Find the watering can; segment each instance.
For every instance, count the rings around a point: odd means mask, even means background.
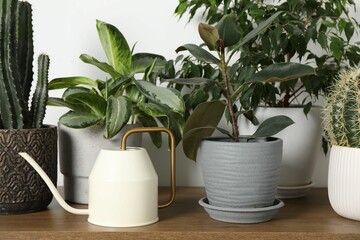
[[[58,191],[50,179],[33,158],[25,152],[19,153],[38,173],[43,179],[56,199],[63,208],[71,213],[81,215],[88,215],[88,221],[92,224],[109,227],[131,227],[147,225],[158,221],[158,208],[163,208],[168,206],[175,200],[175,142],[173,134],[167,128],[135,128],[125,133],[121,143],[121,148],[109,149],[101,149],[89,177],[89,200],[88,209],[76,209],[67,204]],[[153,166],[150,158],[144,148],[136,147],[126,147],[126,139],[130,134],[143,132],[166,132],[169,136],[171,145],[170,150],[171,158],[171,186],[169,199],[164,203],[158,206],[158,177]]]

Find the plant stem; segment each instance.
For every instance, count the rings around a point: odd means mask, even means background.
[[[225,59],[225,49],[224,42],[221,38],[220,41],[220,50],[221,48],[220,57],[220,68],[224,83],[225,93],[224,93],[227,100],[227,106],[229,110],[230,120],[230,122],[232,126],[232,137],[233,141],[238,142],[239,140],[239,133],[238,126],[235,115],[229,86],[229,82],[227,72],[227,65]]]

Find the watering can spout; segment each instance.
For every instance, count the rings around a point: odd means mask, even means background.
[[[51,180],[44,171],[30,155],[24,152],[20,152],[19,155],[23,157],[36,171],[41,177],[44,181],[50,190],[53,195],[60,205],[62,207],[67,211],[74,214],[81,215],[88,215],[90,210],[86,209],[77,209],[72,207],[66,203]]]

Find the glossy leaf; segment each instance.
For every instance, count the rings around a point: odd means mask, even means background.
[[[228,15],[224,15],[224,16],[216,26],[218,30],[220,37],[220,38],[224,40],[225,47],[232,46],[236,44],[240,40],[241,34],[238,29],[238,27],[236,21],[236,16],[232,14],[226,14]]]
[[[71,128],[84,128],[92,126],[97,124],[102,121],[102,118],[101,118],[94,114],[89,113],[79,112],[69,111],[60,117],[59,122],[64,125]]]
[[[132,56],[132,64],[131,71],[133,74],[136,73],[143,73],[148,67],[152,65],[155,60],[156,60],[156,64],[153,71],[157,71],[162,68],[166,64],[166,60],[163,56],[155,54],[145,53],[137,53]]]
[[[100,118],[105,117],[106,108],[107,104],[105,99],[100,96],[93,93],[75,93],[64,98],[65,101],[75,105],[79,104],[90,109],[92,114],[94,114]]]
[[[196,160],[197,150],[203,138],[211,136],[215,129],[213,128],[203,128],[206,127],[213,126],[217,126],[221,119],[223,115],[225,108],[225,103],[222,101],[215,101],[205,102],[198,105],[194,110],[186,122],[184,127],[183,138],[183,149],[185,154],[189,159]],[[202,129],[193,134],[189,132],[201,127]]]
[[[167,106],[175,112],[182,114],[185,112],[185,108],[181,95],[177,90],[169,88],[161,87],[155,85],[149,82],[145,81],[134,81],[135,85],[137,86],[139,90],[145,97],[154,102]]]
[[[267,19],[259,24],[256,28],[251,31],[242,39],[240,41],[236,46],[235,48],[239,48],[243,45],[245,44],[252,39],[265,30],[270,27],[274,20],[278,18],[279,15],[283,13],[284,12],[280,11],[278,12],[277,12]]]
[[[118,72],[122,74],[126,74],[131,67],[132,63],[132,57],[131,51],[126,40],[120,31],[114,26],[110,24],[97,20],[96,23],[97,28],[99,37],[104,51],[111,66]]]
[[[49,90],[53,90],[66,88],[73,87],[79,85],[86,85],[96,87],[97,85],[96,81],[92,79],[86,77],[76,76],[75,76],[73,77],[55,78],[49,82]]]
[[[185,85],[202,85],[206,84],[208,85],[212,85],[216,84],[216,81],[212,79],[198,77],[194,77],[192,78],[182,78],[172,79],[168,79],[165,81],[163,82],[168,82],[180,84]]]
[[[113,66],[109,65],[108,63],[102,62],[101,62],[95,58],[87,54],[82,54],[81,53],[80,58],[84,63],[87,63],[93,65],[97,67],[101,70],[107,73],[113,78],[117,78],[121,76],[121,74],[114,69]],[[127,67],[123,66],[124,69]],[[121,63],[117,63],[120,65],[121,65]]]
[[[116,97],[112,96],[108,97],[106,113],[105,129],[104,136],[107,140],[115,136],[128,122],[132,114],[132,109],[131,102],[127,97],[123,96]]]
[[[142,125],[142,126],[147,127],[154,127],[158,126],[158,124],[154,117],[148,115],[142,112],[139,115],[138,113],[138,118]],[[162,136],[160,132],[149,132],[150,137],[154,145],[158,148],[160,148],[162,145]]]
[[[194,44],[186,44],[182,46],[181,46],[178,48],[176,50],[177,53],[181,51],[183,51],[187,50],[197,59],[204,62],[216,64],[219,64],[220,60],[218,59],[209,52],[198,46]]]
[[[251,77],[251,78],[245,81],[249,83],[254,82],[279,82],[291,80],[310,75],[314,75],[315,74],[315,70],[310,66],[302,64],[296,63],[276,63],[266,67],[262,70]]]
[[[294,123],[292,119],[288,117],[283,115],[278,115],[280,116],[275,116],[267,119],[261,123],[256,131],[251,137],[268,137],[276,134]]]
[[[150,116],[157,117],[160,122],[173,133],[175,139],[176,145],[179,143],[182,137],[183,121],[183,119],[180,114],[177,114],[173,112],[170,108],[164,105],[155,104],[150,102],[149,103],[141,102],[138,105],[141,110],[145,113]]]

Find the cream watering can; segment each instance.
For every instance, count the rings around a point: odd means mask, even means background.
[[[24,152],[19,153],[39,174],[43,179],[56,199],[62,207],[70,213],[82,215],[89,215],[88,220],[92,224],[109,227],[131,227],[147,225],[158,221],[158,207],[163,208],[168,206],[175,200],[175,143],[173,134],[167,128],[136,128],[126,132],[121,143],[121,148],[111,149],[101,149],[93,168],[89,177],[89,200],[88,209],[76,209],[67,204],[61,196],[51,180],[31,156]],[[130,134],[142,132],[166,132],[169,136],[171,144],[171,191],[170,196],[167,202],[158,206],[158,177],[146,150],[143,148],[134,147],[126,148],[126,139]]]

